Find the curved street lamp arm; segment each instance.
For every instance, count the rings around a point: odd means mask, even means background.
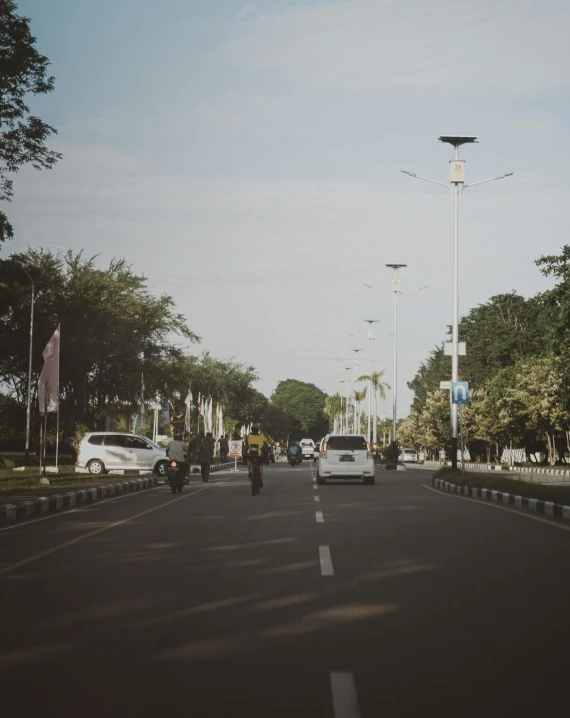
[[[452,191],[449,185],[432,179],[417,175],[417,174],[405,170],[401,170],[401,172],[415,178],[434,184],[441,186],[445,188],[449,191]]]
[[[513,175],[515,173],[511,172],[506,173],[506,174],[499,176],[479,181],[476,182],[471,184],[464,184],[463,189],[490,182],[500,180]]]

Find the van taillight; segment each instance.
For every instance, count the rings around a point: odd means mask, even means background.
[[[326,458],[327,452],[327,448],[328,444],[325,442],[323,446],[322,452],[324,457]]]
[[[366,443],[367,449],[367,456],[368,458],[371,457],[371,448],[369,443],[368,442]]]

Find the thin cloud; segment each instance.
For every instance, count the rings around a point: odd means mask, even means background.
[[[253,67],[283,73],[308,86],[366,92],[384,91],[397,94],[448,95],[503,93],[512,94],[566,88],[570,85],[570,67],[567,34],[570,17],[570,4],[563,2],[541,2],[514,0],[416,0],[333,0],[327,2],[275,4],[273,14],[264,6],[252,20],[253,6],[241,22],[241,36],[230,44],[230,61]]]

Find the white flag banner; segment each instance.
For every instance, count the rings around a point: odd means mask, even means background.
[[[219,423],[218,434],[218,438],[222,438],[224,436],[223,415],[223,409],[220,405],[219,410]]]
[[[213,433],[213,403],[211,398],[210,397],[208,408],[208,432]]]
[[[192,395],[192,391],[190,386],[187,396],[185,400],[186,409],[185,418],[185,432],[190,434],[191,430],[191,417]]]
[[[57,412],[59,409],[59,368],[60,346],[60,326],[58,326],[44,350],[42,354],[44,361],[44,365],[38,383],[38,396],[40,413],[51,412]]]

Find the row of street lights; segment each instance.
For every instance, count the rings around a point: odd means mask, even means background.
[[[447,184],[421,176],[405,170],[401,171],[410,176],[450,189],[454,206],[454,280],[452,326],[452,341],[448,348],[452,358],[451,383],[458,382],[458,363],[459,355],[465,353],[458,337],[459,311],[458,231],[459,203],[464,189],[478,185],[512,176],[512,172],[473,183],[469,185],[465,183],[465,161],[459,159],[459,148],[465,144],[477,143],[478,139],[473,136],[443,135],[438,138],[439,142],[448,143],[454,147],[453,158],[450,162],[450,179],[451,187]],[[398,304],[399,296],[428,288],[429,284],[403,293],[401,289],[401,283],[398,271],[408,266],[405,264],[392,263],[384,265],[393,270],[392,287],[394,312],[393,319],[393,376],[392,399],[392,450],[395,457],[397,449],[397,412],[398,390]],[[450,393],[451,455],[453,468],[457,468],[458,432],[457,405],[452,403]],[[368,393],[369,397],[368,414],[368,440],[371,441],[371,421],[372,407],[371,403],[372,383],[372,343],[374,339],[373,324],[379,320],[366,320],[369,325],[368,335],[369,353],[369,376]],[[348,391],[346,401],[346,430],[348,430]],[[365,283],[367,288],[377,291],[384,291]],[[357,349],[355,363],[358,366],[358,352],[363,350]],[[348,384],[348,366],[347,375],[343,383]],[[356,430],[356,412],[355,414],[355,432]]]
[[[474,136],[442,135],[437,141],[452,145],[454,149],[453,158],[450,162],[450,178],[452,199],[454,204],[454,282],[452,324],[452,340],[449,352],[452,358],[451,384],[458,381],[458,361],[461,350],[458,334],[459,314],[459,298],[458,231],[459,203],[464,189],[481,184],[506,178],[512,176],[512,172],[473,183],[469,185],[465,183],[465,161],[459,159],[459,148],[465,144],[477,143],[478,139]],[[398,295],[410,292],[401,292],[398,271],[408,265],[402,264],[386,264],[393,272],[392,286],[394,309],[393,374],[392,441],[394,456],[397,449],[397,399],[398,377],[397,338],[398,320]],[[450,391],[451,456],[453,469],[457,467],[458,432],[457,419],[457,405],[452,403]],[[402,169],[406,175],[419,179],[450,189],[449,185],[416,174]],[[414,290],[408,290],[412,292],[427,288],[427,285]],[[368,285],[364,285],[371,289],[377,289]]]

